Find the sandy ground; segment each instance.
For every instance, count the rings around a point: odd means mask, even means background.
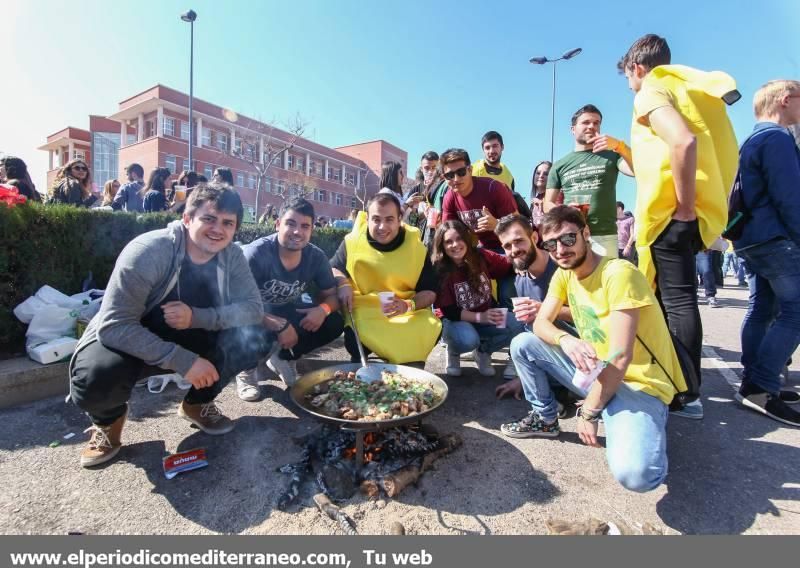
[[[392,521],[401,521],[409,534],[542,534],[547,518],[585,520],[591,517],[634,525],[647,522],[667,533],[760,533],[783,534],[800,532],[800,508],[797,504],[800,436],[797,429],[786,427],[741,408],[731,399],[738,366],[738,329],[746,304],[745,291],[729,288],[720,292],[724,307],[713,310],[702,306],[709,357],[704,360],[704,401],[706,417],[701,423],[673,417],[669,425],[670,474],[665,485],[646,495],[625,491],[609,475],[602,451],[583,446],[575,434],[575,418],[562,420],[563,435],[556,440],[510,440],[499,434],[499,425],[526,413],[525,402],[493,399],[507,355],[496,353],[497,379],[480,378],[472,363],[465,363],[464,377],[447,379],[450,398],[429,420],[440,432],[456,432],[464,438],[464,446],[443,460],[397,499],[370,500],[358,494],[342,506],[364,534],[387,534]],[[319,426],[292,406],[280,381],[263,381],[264,398],[255,404],[239,401],[231,384],[219,399],[227,415],[237,418],[237,428],[229,435],[214,438],[197,431],[174,413],[182,394],[172,385],[159,396],[137,388],[124,434],[124,446],[116,460],[92,471],[79,468],[78,457],[89,421],[73,406],[53,398],[0,412],[3,426],[0,448],[0,532],[7,534],[64,534],[73,530],[89,534],[197,534],[220,533],[271,534],[340,534],[336,526],[318,513],[311,500],[315,488],[307,484],[297,504],[284,513],[274,507],[288,480],[276,468],[299,457],[299,448],[291,439]],[[166,480],[160,462],[166,454],[197,447],[207,448],[210,466]],[[321,367],[346,357],[340,342],[299,363],[301,371]],[[426,369],[443,374],[444,350],[437,346]]]

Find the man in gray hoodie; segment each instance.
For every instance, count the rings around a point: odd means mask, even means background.
[[[81,455],[81,465],[87,468],[113,459],[121,447],[121,435],[133,386],[142,377],[172,371],[179,373],[192,385],[178,409],[178,414],[208,434],[221,435],[232,430],[234,423],[220,412],[213,401],[223,387],[240,371],[251,368],[270,351],[275,337],[261,326],[263,311],[260,295],[243,252],[231,241],[242,220],[243,209],[240,197],[228,185],[212,183],[193,192],[188,201],[182,220],[171,223],[167,228],[140,235],[128,244],[117,259],[99,312],[89,324],[70,363],[70,397],[92,420],[92,437]]]

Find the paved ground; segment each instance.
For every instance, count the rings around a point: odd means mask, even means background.
[[[633,524],[647,522],[670,533],[758,533],[787,534],[800,532],[798,496],[800,463],[800,432],[740,408],[733,400],[730,382],[737,380],[738,330],[747,302],[743,289],[721,290],[722,309],[701,308],[705,325],[704,398],[706,417],[701,423],[674,418],[669,423],[670,474],[664,487],[643,496],[622,490],[608,474],[602,451],[583,446],[574,433],[575,418],[562,421],[563,435],[557,440],[508,440],[497,432],[500,424],[525,413],[525,403],[492,398],[506,355],[496,356],[498,379],[482,379],[468,362],[464,378],[448,379],[450,399],[430,420],[441,432],[458,431],[466,444],[396,500],[370,501],[358,495],[344,506],[363,533],[382,534],[397,519],[413,534],[544,534],[546,518],[584,520],[590,517]],[[0,445],[0,534],[63,534],[73,530],[93,534],[195,534],[218,533],[277,534],[330,534],[338,531],[311,506],[309,488],[299,504],[285,513],[274,508],[287,479],[274,469],[299,457],[291,437],[312,430],[316,423],[294,411],[280,382],[269,380],[264,383],[265,399],[257,403],[242,403],[230,385],[219,398],[226,412],[239,420],[235,432],[218,439],[196,431],[174,413],[180,395],[173,385],[159,396],[137,388],[124,438],[125,445],[116,461],[92,471],[79,468],[78,455],[88,421],[75,407],[55,398],[0,411],[3,432]],[[211,466],[166,481],[160,467],[163,455],[200,446],[207,448]],[[301,363],[301,369],[317,368],[345,356],[339,345]],[[428,370],[443,373],[443,350],[439,347],[429,359]],[[793,387],[797,388],[799,364],[794,364]]]

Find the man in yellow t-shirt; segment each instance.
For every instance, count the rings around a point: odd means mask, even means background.
[[[579,210],[568,206],[558,206],[545,215],[540,226],[542,246],[559,266],[550,283],[547,295],[534,322],[533,333],[521,333],[511,343],[511,354],[532,410],[520,421],[501,425],[501,432],[510,437],[556,437],[560,433],[556,402],[549,383],[551,377],[586,400],[578,411],[578,434],[584,443],[597,448],[598,419],[602,416],[605,425],[607,462],[614,477],[627,489],[639,492],[649,491],[659,486],[667,476],[666,425],[670,403],[677,392],[687,387],[660,307],[644,276],[628,261],[603,257],[592,251],[585,219]],[[561,309],[567,303],[581,338],[575,337],[553,325]]]
[[[702,325],[697,304],[695,253],[709,247],[725,228],[727,221],[727,199],[737,170],[738,150],[736,138],[725,107],[740,98],[734,79],[721,71],[706,72],[681,65],[672,65],[670,49],[665,39],[652,33],[637,39],[618,64],[619,72],[624,73],[634,96],[631,144],[637,188],[635,240],[639,257],[639,267],[655,291],[665,313],[669,327],[690,353],[697,376],[701,376]],[[691,418],[702,418],[702,406],[698,399],[686,406],[681,415]]]

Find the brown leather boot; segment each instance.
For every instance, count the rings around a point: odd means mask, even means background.
[[[178,410],[178,415],[191,422],[200,429],[205,432],[212,435],[221,435],[229,432],[234,428],[235,423],[224,415],[214,401],[203,404],[189,404],[185,401],[182,401]]]
[[[92,432],[92,435],[87,445],[81,453],[80,462],[82,467],[92,467],[107,462],[116,456],[121,447],[121,433],[128,413],[128,409],[126,405],[125,413],[110,425],[105,426],[93,425],[84,432]]]

